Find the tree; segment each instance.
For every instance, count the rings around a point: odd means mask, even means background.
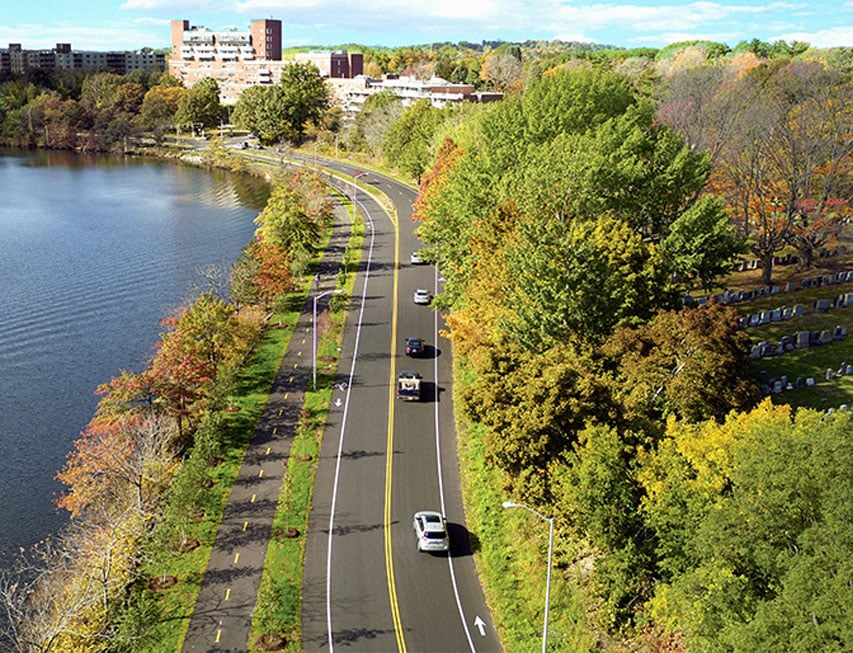
[[[283,247],[269,243],[262,236],[249,246],[249,254],[256,263],[251,267],[254,271],[251,281],[256,290],[257,296],[267,307],[271,307],[276,299],[286,292],[292,290],[295,284],[292,271],[292,264],[288,254]]]
[[[65,465],[56,477],[70,489],[58,499],[58,505],[77,517],[88,511],[121,513],[129,507],[142,514],[148,514],[158,498],[169,475],[174,447],[174,435],[172,426],[166,423],[162,416],[150,410],[147,414],[129,414],[119,419],[105,420],[97,417],[90,422],[80,438],[76,441]]]
[[[607,404],[589,372],[592,363],[579,348],[569,346],[553,347],[539,354],[532,354],[505,340],[488,351],[479,352],[476,370],[476,381],[465,389],[462,400],[467,416],[487,427],[484,439],[487,459],[505,473],[513,495],[536,504],[549,498],[551,490],[550,462],[557,459],[571,447],[584,422]]]
[[[210,368],[210,375],[215,378],[221,366],[234,364],[242,353],[238,343],[238,330],[234,307],[221,298],[217,297],[211,290],[200,294],[185,311],[180,314],[175,331],[181,339],[183,348],[194,352],[206,360]]]
[[[502,327],[530,351],[552,346],[575,336],[595,342],[617,325],[637,323],[650,318],[658,308],[670,305],[672,299],[666,280],[666,268],[658,246],[647,242],[624,222],[604,216],[594,222],[573,222],[567,225],[546,215],[540,215],[535,219],[527,216],[519,222],[517,236],[507,250],[506,263],[511,281],[506,291],[508,304],[512,307],[512,315]]]
[[[293,135],[289,133],[285,117],[284,108],[281,104],[277,87],[261,86],[252,86],[242,92],[233,111],[232,120],[237,127],[251,132],[266,146],[288,138]]]
[[[289,130],[297,141],[302,139],[307,123],[317,123],[330,104],[330,91],[315,65],[308,63],[295,63],[283,68],[279,85],[280,93],[278,100],[281,104]]]
[[[219,86],[213,78],[204,78],[195,83],[188,91],[181,95],[175,116],[176,123],[190,129],[195,129],[196,124],[206,128],[219,126],[222,115]]]
[[[638,476],[647,493],[642,512],[656,534],[663,576],[650,603],[651,612],[667,624],[668,629],[683,631],[688,648],[700,650],[785,650],[800,651],[849,649],[853,640],[851,624],[850,552],[853,541],[848,527],[853,479],[850,441],[851,415],[843,411],[831,414],[803,409],[794,414],[789,406],[775,406],[768,400],[750,413],[730,416],[724,423],[708,422],[692,426],[672,420],[657,452],[646,460]]]
[[[594,553],[593,588],[599,599],[600,619],[609,628],[620,627],[632,621],[636,607],[648,597],[654,570],[653,541],[638,509],[643,495],[642,488],[637,478],[637,436],[630,432],[620,433],[616,427],[590,424],[579,433],[577,441],[566,455],[552,462],[552,476],[554,480],[554,505],[550,510],[562,515],[574,533],[574,540],[588,542]]]
[[[509,53],[496,52],[485,58],[480,73],[481,78],[494,89],[501,92],[507,92],[518,87],[522,79],[522,64],[520,58]]]
[[[110,72],[97,72],[86,77],[83,84],[80,100],[82,104],[93,116],[102,111],[115,108],[117,90],[124,82],[123,76]]]
[[[420,99],[404,111],[398,120],[393,123],[385,134],[382,145],[383,157],[389,165],[396,167],[407,175],[420,181],[421,176],[426,170],[430,159],[432,139],[441,120],[441,111],[432,106],[428,100]]]
[[[382,143],[389,128],[399,118],[403,111],[402,102],[392,90],[384,90],[378,93],[371,95],[366,99],[361,111],[357,115],[345,133],[349,149],[357,151],[365,151],[372,156],[376,156],[381,152]]]
[[[735,228],[721,201],[714,196],[706,195],[688,209],[670,225],[669,232],[661,243],[662,250],[673,271],[683,283],[698,282],[699,286],[706,291],[710,291],[718,279],[728,274],[739,257],[747,248],[746,240],[735,237]]]
[[[737,312],[721,303],[699,308],[685,308],[680,311],[661,311],[649,323],[637,328],[617,328],[600,350],[606,367],[614,368],[613,389],[614,397],[622,404],[625,415],[638,416],[643,420],[658,421],[671,415],[694,421],[711,418],[721,419],[732,410],[748,410],[758,401],[757,386],[749,379],[748,336],[740,326]]]
[[[762,93],[741,111],[733,138],[721,154],[712,176],[712,188],[724,197],[743,233],[751,238],[753,253],[763,261],[763,283],[771,284],[774,254],[790,243],[796,244],[806,263],[811,262],[813,247],[833,240],[841,222],[850,211],[847,200],[849,188],[852,126],[849,120],[852,98],[849,84],[829,71],[813,64],[792,62],[785,65],[765,65],[751,69],[742,84],[759,87]]]

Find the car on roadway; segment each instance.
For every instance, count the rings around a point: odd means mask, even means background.
[[[432,298],[428,290],[419,288],[414,291],[413,296],[413,302],[416,304],[426,305],[430,304]]]
[[[413,517],[413,526],[417,542],[417,551],[422,552],[445,552],[449,550],[449,537],[445,518],[440,512],[428,511],[417,511]]]
[[[425,346],[423,340],[420,338],[415,337],[411,337],[407,339],[406,346],[406,355],[413,356],[419,356],[425,353]]]
[[[425,261],[421,255],[421,251],[415,251],[410,254],[410,263],[414,265],[419,265],[425,263]]]

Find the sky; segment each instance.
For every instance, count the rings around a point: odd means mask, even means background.
[[[627,48],[660,47],[688,40],[708,40],[734,46],[743,41],[805,41],[816,47],[853,46],[853,0],[699,1],[680,4],[645,0],[365,0],[345,2],[329,0],[0,0],[0,49],[17,42],[25,49],[49,49],[60,43],[70,43],[73,50],[137,50],[144,47],[169,48],[171,19],[183,19],[218,32],[233,28],[247,32],[251,19],[274,18],[282,21],[284,46],[331,46],[349,44],[393,47],[448,42],[555,40],[583,42]]]

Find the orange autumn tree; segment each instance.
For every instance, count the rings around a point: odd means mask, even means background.
[[[709,189],[725,198],[734,219],[752,241],[752,251],[763,263],[763,283],[771,284],[774,255],[789,244],[796,247],[806,265],[811,264],[816,249],[833,245],[843,220],[851,214],[848,199],[851,186],[851,155],[853,151],[853,122],[850,117],[853,106],[853,89],[842,75],[824,68],[816,62],[790,62],[785,65],[767,63],[749,70],[740,81],[747,89],[760,88],[761,94],[749,93],[750,103],[743,106],[732,135],[716,160]]]
[[[148,514],[157,501],[169,477],[174,453],[174,426],[150,408],[144,413],[130,412],[119,418],[93,418],[76,442],[57,478],[69,488],[57,501],[58,506],[69,511],[74,518],[92,510],[117,514],[129,508],[143,514]]]
[[[252,281],[256,287],[261,302],[267,307],[271,307],[276,298],[293,289],[294,283],[290,259],[285,249],[266,240],[262,234],[248,247],[248,252],[256,264]]]

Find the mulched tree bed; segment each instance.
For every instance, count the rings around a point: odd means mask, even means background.
[[[178,581],[177,577],[170,575],[158,575],[149,579],[148,584],[149,589],[157,591],[168,589],[174,586]]]
[[[191,552],[200,546],[201,542],[196,538],[184,538],[178,542],[176,548],[179,551],[183,553]]]
[[[258,648],[263,651],[272,651],[283,650],[287,644],[287,640],[281,635],[277,633],[265,633],[258,638],[257,643]]]

